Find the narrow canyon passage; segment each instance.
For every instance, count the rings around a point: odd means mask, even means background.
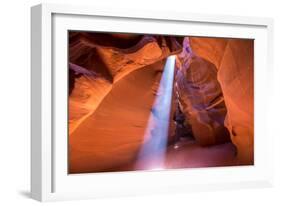
[[[70,141],[70,145],[76,145],[75,150],[72,149],[71,161],[80,170],[87,172],[115,171],[138,170],[172,168],[181,168],[231,165],[235,155],[235,147],[230,143],[207,147],[202,147],[196,142],[192,136],[178,136],[177,140],[171,135],[174,131],[167,132],[169,125],[174,123],[170,113],[172,113],[170,103],[164,105],[165,97],[167,101],[171,100],[174,90],[159,92],[159,85],[162,78],[165,61],[161,61],[137,70],[124,77],[123,80],[116,83],[101,103],[94,113],[81,123],[71,136]],[[149,121],[159,107],[163,109],[157,112],[161,119],[156,122],[160,127],[156,133],[152,135],[144,135],[150,129],[154,129],[155,125]],[[168,113],[170,117],[163,117],[164,112]],[[140,152],[144,157],[141,158],[142,165],[140,165]],[[167,131],[161,131],[166,128],[162,125],[166,125]],[[88,164],[89,160],[96,164]],[[157,103],[156,96],[161,100]],[[150,141],[147,146],[145,139]],[[173,87],[173,76],[171,81]],[[167,81],[167,77],[163,80]],[[76,171],[75,167],[72,171]]]
[[[252,95],[251,75],[253,75],[251,46],[253,42],[227,39],[211,38],[198,38],[194,37],[176,38],[168,36],[138,35],[107,35],[81,32],[71,32],[69,44],[70,52],[70,68],[69,119],[69,173],[115,172],[122,171],[151,170],[246,165],[253,164],[253,150]],[[241,96],[233,94],[234,90],[228,87],[243,87],[244,100],[239,104]],[[241,60],[240,54],[247,56]],[[238,74],[236,66],[241,67]],[[240,49],[239,54],[236,47]]]

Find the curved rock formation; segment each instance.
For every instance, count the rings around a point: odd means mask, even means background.
[[[143,144],[143,139],[149,118],[153,112],[153,107],[158,91],[164,65],[168,56],[177,55],[174,84],[169,126],[168,143],[166,150],[166,168],[198,167],[207,166],[222,166],[238,164],[253,164],[253,41],[247,40],[216,38],[179,37],[150,35],[114,34],[83,32],[69,32],[69,173],[135,170],[134,165]],[[239,163],[233,161],[237,148],[238,156]],[[158,158],[148,156],[149,159]]]
[[[254,40],[233,39],[211,38],[197,38],[191,37],[191,47],[196,54],[208,60],[217,66],[218,70],[218,80],[221,86],[227,109],[227,114],[225,124],[231,135],[232,142],[236,145],[238,152],[238,158],[239,164],[253,164],[254,158],[254,61]]]
[[[69,77],[70,81],[69,110],[69,120],[70,166],[70,172],[88,172],[109,170],[112,167],[116,167],[126,163],[134,159],[142,142],[144,132],[158,88],[164,63],[167,56],[181,51],[181,46],[177,39],[173,37],[155,36],[148,36],[146,35],[129,37],[131,36],[117,36],[118,40],[128,39],[135,44],[119,45],[119,41],[107,35],[98,35],[89,33],[73,32],[70,34],[69,55],[70,64],[69,66],[70,72]],[[106,41],[108,38],[111,42]]]
[[[180,52],[181,46],[179,40],[173,37],[140,35],[119,35],[117,39],[108,34],[91,33],[81,32],[70,32],[69,37],[69,54],[70,70],[69,74],[70,84],[69,110],[70,115],[69,120],[69,135],[73,132],[81,122],[94,112],[97,107],[110,90],[112,85],[133,71],[152,64],[165,58],[169,55]],[[163,68],[159,67],[160,72]]]
[[[155,97],[155,88],[159,82],[161,75],[155,68],[163,67],[163,62],[161,61],[139,70],[133,71],[122,80],[116,83],[94,112],[84,121],[80,125],[70,136],[70,147],[71,151],[70,158],[71,163],[70,168],[70,172],[85,171],[83,172],[104,171],[125,164],[134,160],[138,153],[139,147],[142,143],[144,134],[154,101]]]
[[[217,70],[214,64],[194,54],[191,49],[189,43],[189,39],[188,37],[184,39],[183,51],[179,56],[179,69],[175,80],[176,84],[176,89],[180,104],[183,112],[186,116],[188,121],[192,128],[193,134],[196,140],[203,146],[217,144],[229,141],[229,134],[227,130],[224,126],[224,122],[226,113],[226,109],[220,85],[217,79]]]

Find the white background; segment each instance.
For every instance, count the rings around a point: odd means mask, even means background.
[[[5,2],[1,2],[1,14],[0,51],[1,62],[0,75],[0,136],[1,140],[0,155],[0,205],[38,205],[39,203],[29,198],[29,181],[30,163],[29,158],[30,152],[30,10],[30,6],[40,3],[40,1],[9,0]],[[281,79],[281,66],[279,61],[281,53],[281,42],[279,37],[281,37],[281,18],[280,7],[277,0],[258,1],[232,0],[234,1],[216,0],[209,1],[195,0],[191,1],[185,0],[158,1],[154,0],[140,0],[136,1],[130,0],[58,0],[47,2],[80,4],[96,6],[100,5],[118,8],[119,7],[158,10],[167,11],[167,17],[171,11],[213,14],[224,14],[250,16],[260,16],[273,17],[275,21],[274,42],[275,76],[274,83],[276,88],[275,95],[274,109],[276,115],[272,117],[272,129],[276,132],[275,145],[275,187],[268,189],[248,189],[232,191],[221,191],[181,194],[175,195],[161,195],[89,200],[67,202],[47,203],[44,204],[75,205],[79,204],[86,205],[198,205],[225,205],[229,206],[234,205],[281,205],[281,183],[280,185],[281,163],[281,134],[278,123],[280,123],[281,112],[281,93],[280,89]]]

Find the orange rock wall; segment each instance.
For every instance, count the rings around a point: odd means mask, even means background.
[[[203,38],[191,37],[182,42],[175,37],[147,35],[104,34],[77,32],[69,32],[69,161],[69,173],[110,171],[134,161],[143,142],[143,137],[157,92],[161,75],[166,58],[170,55],[177,54],[177,66],[175,72],[175,83],[169,130],[169,141],[172,142],[175,129],[175,124],[173,117],[179,101],[182,112],[186,115],[186,121],[191,124],[193,134],[197,142],[204,146],[218,144],[228,141],[231,135],[231,141],[236,145],[239,164],[253,164],[254,127],[253,118],[254,112],[253,97],[253,40],[247,40],[216,38]],[[187,48],[190,42],[192,51]]]
[[[253,164],[254,158],[254,40],[231,39],[213,38],[202,38],[190,37],[192,50],[199,56],[208,60],[217,66],[218,70],[218,80],[221,86],[227,110],[227,112],[225,124],[231,135],[232,142],[236,145],[238,152],[238,160],[240,164]]]
[[[177,65],[178,69],[175,81],[175,87],[178,95],[181,108],[186,117],[187,122],[191,125],[193,134],[196,140],[203,146],[214,145],[230,141],[228,132],[224,125],[225,117],[227,112],[221,87],[217,79],[217,70],[215,65],[209,61],[195,54],[190,46],[189,38],[188,37],[183,40],[183,48],[182,53],[178,55],[178,61]],[[200,48],[205,46],[200,44]]]
[[[175,38],[171,37],[144,35],[116,35],[76,32],[71,32],[69,42],[69,61],[70,77],[69,110],[69,142],[70,146],[69,159],[69,173],[110,171],[113,168],[119,167],[133,161],[137,156],[143,141],[144,134],[155,98],[157,94],[159,84],[166,57],[172,54],[180,52],[181,46]],[[170,124],[171,132],[174,124]]]

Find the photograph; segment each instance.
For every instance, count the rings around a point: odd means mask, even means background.
[[[205,36],[185,36],[153,34],[123,33],[68,30],[68,166],[68,174],[162,170],[202,168],[254,165],[254,39],[240,38],[211,37]]]

